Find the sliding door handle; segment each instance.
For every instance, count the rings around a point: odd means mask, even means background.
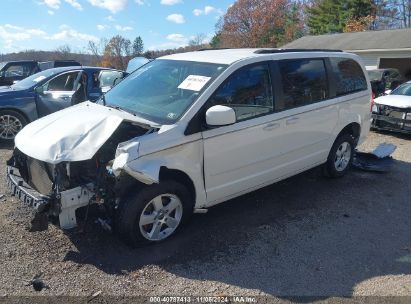
[[[280,127],[280,124],[278,123],[269,123],[263,127],[263,130],[268,131],[276,129],[276,128]]]

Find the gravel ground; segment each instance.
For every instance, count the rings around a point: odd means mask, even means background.
[[[102,230],[91,221],[83,231],[64,232],[50,224],[48,231],[31,233],[26,230],[26,209],[21,207],[15,198],[6,195],[0,202],[0,296],[25,295],[42,295],[89,296],[99,291],[104,295],[265,295],[273,296],[282,299],[295,296],[312,296],[319,300],[337,296],[411,296],[411,137],[370,132],[369,138],[359,149],[371,150],[382,142],[394,143],[398,148],[393,155],[395,162],[392,171],[383,175],[352,170],[346,177],[336,180],[323,179],[315,169],[212,208],[207,214],[195,215],[186,228],[169,241],[156,245],[132,250],[117,240],[116,236]],[[0,193],[7,193],[5,185],[5,160],[11,155],[11,147],[0,147]],[[37,293],[26,283],[39,272],[49,288]]]

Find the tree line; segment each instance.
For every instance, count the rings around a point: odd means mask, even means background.
[[[117,35],[108,39],[104,38],[97,42],[89,41],[87,51],[73,53],[69,46],[63,46],[52,52],[27,51],[14,54],[2,55],[2,60],[26,59],[31,56],[34,60],[74,59],[79,61],[83,64],[110,67],[125,70],[129,60],[134,57],[139,56],[154,58],[169,54],[185,52],[206,48],[279,47],[305,35],[317,35],[329,33],[355,32],[359,31],[406,28],[411,27],[411,0],[237,0],[218,21],[215,28],[215,34],[210,41],[206,42],[206,34],[198,34],[184,47],[162,50],[145,50],[143,39],[139,36],[133,40]],[[37,59],[46,57],[48,59]]]

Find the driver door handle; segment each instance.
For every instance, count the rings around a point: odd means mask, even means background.
[[[298,122],[299,118],[298,117],[294,117],[286,120],[286,125],[296,124]]]

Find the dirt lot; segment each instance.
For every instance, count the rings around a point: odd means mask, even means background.
[[[132,250],[125,246],[112,235],[91,222],[83,232],[75,231],[66,233],[51,225],[48,231],[31,233],[25,230],[26,219],[16,199],[7,195],[0,203],[0,295],[91,295],[100,290],[105,295],[269,295],[281,298],[289,296],[312,296],[319,297],[365,295],[411,295],[411,137],[372,133],[361,150],[370,150],[382,142],[394,143],[398,148],[394,154],[395,164],[391,173],[381,174],[353,171],[343,179],[331,180],[320,177],[316,169],[215,207],[206,214],[196,215],[185,229],[170,241],[149,247]],[[37,293],[25,283],[40,271],[49,288]],[[1,174],[0,193],[6,193],[4,180],[5,172],[4,162],[11,153],[10,148],[4,147],[0,150]]]

